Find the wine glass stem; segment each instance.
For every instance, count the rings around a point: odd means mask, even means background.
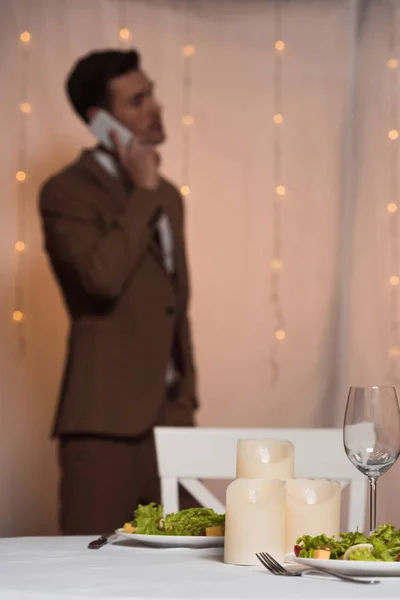
[[[376,510],[377,478],[375,477],[368,477],[369,483],[369,492],[370,490],[369,499],[370,513],[369,524],[370,534],[376,529]]]

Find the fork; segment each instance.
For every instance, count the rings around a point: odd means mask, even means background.
[[[326,574],[335,577],[340,580],[353,583],[366,584],[379,584],[380,580],[368,579],[363,579],[352,577],[334,572],[320,567],[311,567],[296,571],[290,571],[286,569],[270,555],[265,552],[255,553],[258,559],[268,571],[275,575],[282,576],[295,577],[303,575],[305,573],[313,572]]]

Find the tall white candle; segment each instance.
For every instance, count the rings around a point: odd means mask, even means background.
[[[265,439],[263,440],[248,440],[240,439],[237,444],[237,453],[236,478],[249,478],[286,479],[294,477],[294,448],[292,443],[286,440]]]
[[[323,533],[330,537],[339,537],[340,530],[341,483],[325,480],[294,479],[286,481],[286,531],[285,552],[292,552],[297,539],[304,535],[317,536]]]
[[[285,482],[281,480],[253,479],[237,479],[228,486],[226,496],[224,562],[237,565],[256,565],[260,564],[254,553],[265,551],[269,553],[282,562],[284,555],[285,523]]]

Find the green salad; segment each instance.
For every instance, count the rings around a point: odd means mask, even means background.
[[[152,503],[145,505],[139,505],[134,512],[134,520],[124,525],[124,530],[129,533],[134,533],[152,535],[196,536],[203,536],[205,535],[216,536],[224,535],[225,515],[215,513],[211,508],[197,508],[185,509],[175,513],[163,515],[163,506]]]
[[[386,524],[379,526],[369,537],[357,531],[355,532],[341,533],[337,540],[333,537],[329,537],[324,534],[314,537],[306,535],[299,538],[296,542],[294,549],[295,555],[301,558],[318,558],[341,559],[361,561],[380,561],[391,562],[400,561],[400,529],[396,529],[393,525]]]

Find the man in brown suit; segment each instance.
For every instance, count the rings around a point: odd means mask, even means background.
[[[78,160],[45,182],[41,190],[40,205],[46,248],[71,319],[66,368],[53,433],[59,439],[61,517],[61,528],[64,534],[83,534],[111,531],[130,519],[137,504],[160,500],[153,432],[154,425],[194,425],[193,415],[197,405],[188,313],[188,280],[184,240],[184,211],[181,197],[176,187],[159,175],[159,157],[154,148],[165,139],[160,106],[155,99],[153,85],[141,68],[139,54],[134,51],[107,51],[92,53],[77,62],[67,80],[67,93],[76,112],[87,124],[101,108],[107,110],[133,133],[133,140],[126,148],[114,131],[115,154],[100,146],[83,152]]]

